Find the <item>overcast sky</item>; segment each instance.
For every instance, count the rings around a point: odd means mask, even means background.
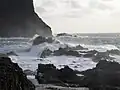
[[[103,33],[120,32],[120,0],[34,0],[35,9],[36,11],[39,15],[47,24],[51,26],[53,33],[65,32],[72,33]]]

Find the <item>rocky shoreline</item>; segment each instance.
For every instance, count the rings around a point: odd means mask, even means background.
[[[46,57],[49,56],[59,56],[64,55],[68,56],[81,57],[88,58],[92,58],[93,62],[95,62],[97,63],[95,67],[91,69],[89,69],[82,71],[78,71],[69,67],[70,66],[65,65],[61,68],[59,69],[53,64],[45,64],[39,63],[36,71],[31,71],[28,69],[23,71],[18,65],[17,63],[13,63],[9,57],[8,56],[11,53],[7,53],[8,55],[0,54],[0,90],[120,90],[120,64],[114,61],[114,57],[113,59],[110,55],[120,55],[120,51],[118,50],[108,50],[105,52],[101,52],[94,50],[89,50],[79,45],[75,47],[71,47],[67,46],[63,48],[60,48],[57,50],[52,51],[48,49],[45,49],[41,54],[41,56],[39,56],[41,59]],[[55,42],[54,39],[50,38],[41,37],[37,37],[33,42],[33,46],[41,44],[47,42],[47,43],[51,43]],[[76,63],[75,61],[72,63]]]
[[[0,90],[10,90],[11,87],[11,90],[17,90],[16,88],[23,88],[23,90],[120,90],[120,68],[120,64],[114,61],[100,60],[96,66],[95,68],[86,70],[87,71],[78,71],[74,70],[67,66],[64,66],[64,68],[58,69],[52,64],[38,64],[37,74],[36,72],[31,72],[28,70],[23,71],[16,63],[11,62],[10,58],[9,58],[5,55],[1,55],[0,60],[0,72],[1,70],[0,77]],[[33,78],[27,78],[27,75],[36,76]],[[5,83],[8,82],[7,84]],[[113,82],[114,81],[116,82]],[[15,83],[17,84],[14,84]],[[13,88],[14,86],[14,89]]]

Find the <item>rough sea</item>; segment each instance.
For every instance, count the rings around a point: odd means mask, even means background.
[[[30,38],[19,37],[7,38],[0,38],[0,53],[10,53],[9,55],[13,62],[14,62],[18,63],[20,67],[24,70],[28,69],[34,71],[36,71],[37,68],[40,63],[46,64],[50,63],[54,64],[57,68],[61,68],[65,65],[67,65],[72,68],[72,69],[81,71],[89,69],[95,67],[97,63],[92,61],[91,58],[78,57],[72,56],[60,55],[62,56],[49,56],[45,58],[40,58],[41,53],[46,49],[46,48],[51,50],[52,51],[57,50],[61,47],[63,48],[67,46],[72,47],[76,47],[74,46],[80,45],[84,47],[84,48],[88,48],[90,50],[96,50],[100,52],[104,52],[108,50],[116,49],[120,50],[120,34],[115,33],[111,34],[112,33],[89,34],[89,33],[87,34],[76,34],[66,35],[58,37],[57,38],[55,34],[53,38],[56,40],[52,43],[45,43],[47,42],[37,45],[32,45],[33,39],[34,41],[35,36]],[[115,61],[120,62],[120,56],[118,55],[111,56],[115,58]]]

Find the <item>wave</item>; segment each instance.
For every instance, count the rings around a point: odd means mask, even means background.
[[[99,41],[99,43],[95,44],[96,41],[92,40],[90,41],[94,41],[94,43],[91,42],[85,43],[90,40],[86,39],[87,38],[83,38],[84,40],[79,39],[79,37],[75,37],[71,36],[67,37],[61,36],[63,37],[53,37],[52,42],[50,43],[46,41],[37,45],[33,45],[34,40],[39,36],[37,35],[32,38],[16,38],[4,39],[0,39],[1,43],[0,44],[1,45],[0,50],[1,53],[5,53],[14,52],[14,56],[12,53],[9,55],[12,59],[13,61],[18,63],[21,68],[22,66],[23,70],[30,69],[33,71],[37,69],[37,66],[39,63],[48,64],[50,63],[55,65],[57,68],[61,68],[65,66],[66,65],[70,66],[73,69],[80,70],[78,71],[86,70],[92,68],[96,65],[97,62],[94,62],[91,57],[90,53],[88,53],[86,54],[86,52],[90,52],[91,50],[95,50],[99,52],[105,52],[109,50],[119,50],[118,46],[120,45],[118,44],[117,43],[118,47],[113,41],[114,44],[112,44],[109,42],[106,44],[100,44],[106,41],[101,42],[102,40]],[[72,54],[70,53],[65,52],[68,54],[59,55],[57,56],[52,53],[55,53],[53,52],[58,50],[58,53],[60,48],[62,48],[65,50],[69,49],[69,50],[77,52],[80,54],[81,54],[80,51],[82,52],[82,56],[78,57],[74,55],[70,55]],[[47,56],[43,58],[41,58],[41,55],[45,49],[46,51],[47,49],[51,51],[52,55],[51,53],[50,56]],[[112,55],[110,56],[115,58],[120,55]],[[117,59],[114,60],[118,60],[118,57]],[[84,55],[85,53],[86,55]],[[87,57],[84,57],[85,56]]]

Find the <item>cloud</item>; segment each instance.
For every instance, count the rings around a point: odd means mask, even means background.
[[[113,10],[113,7],[112,7],[108,5],[104,2],[100,2],[97,0],[92,0],[89,2],[89,6],[91,9],[95,9],[106,10]]]
[[[73,18],[77,17],[75,18],[81,17],[85,15],[94,14],[100,12],[98,13],[103,13],[103,14],[107,12],[110,12],[115,9],[114,8],[111,4],[109,6],[109,2],[113,2],[115,0],[36,0],[35,2],[36,10],[37,12],[46,17],[58,15],[59,16],[69,17],[72,18],[73,16]]]

